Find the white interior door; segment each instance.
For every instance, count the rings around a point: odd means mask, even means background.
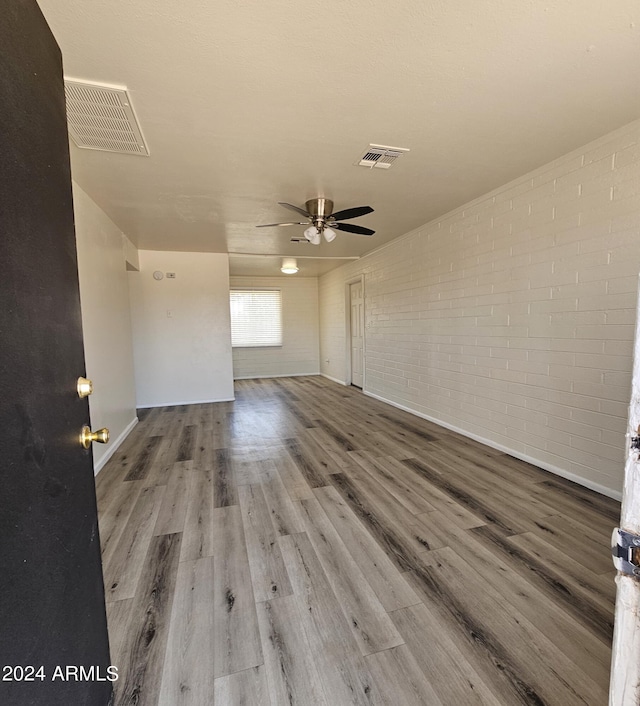
[[[610,697],[610,706],[635,706],[640,703],[640,577],[626,574],[619,571],[616,580],[617,588]],[[640,420],[640,327],[637,321],[636,326],[631,398],[628,423],[627,450],[620,529],[640,536],[640,450],[637,451]],[[630,550],[632,554],[629,558],[636,562],[640,555],[640,548]]]
[[[351,366],[351,383],[356,386],[362,388],[363,386],[363,339],[364,317],[364,303],[362,282],[351,283],[349,287],[350,295],[350,336]]]

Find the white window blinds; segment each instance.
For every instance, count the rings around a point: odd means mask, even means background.
[[[230,299],[232,347],[257,347],[282,346],[282,321],[281,290],[238,290],[230,290]]]

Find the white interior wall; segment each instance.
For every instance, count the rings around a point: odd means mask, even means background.
[[[640,268],[640,124],[639,120],[463,206],[367,256],[320,278],[321,371],[330,378],[345,381],[345,283],[360,273],[365,276],[365,391],[614,497],[619,497],[622,481],[626,418],[629,400],[638,272]]]
[[[137,247],[123,234],[122,239],[126,269],[130,271],[139,271],[139,255]]]
[[[255,348],[233,348],[233,370],[235,379],[280,376],[311,375],[319,373],[318,286],[318,278],[300,277],[292,275],[287,277],[231,277],[230,282],[231,287],[264,288],[277,288],[281,290],[282,306],[283,345],[279,347]]]
[[[108,427],[112,438],[107,445],[93,444],[94,469],[97,473],[136,423],[135,394],[132,342],[124,237],[120,230],[80,187],[74,181],[73,193],[81,305],[87,376],[94,382],[94,392],[89,398],[92,428]]]
[[[148,407],[230,400],[234,398],[230,328],[228,254],[214,253],[162,252],[139,250],[140,272],[129,272],[133,334],[137,407]],[[155,270],[166,275],[158,282],[152,277]],[[175,273],[175,279],[166,278],[167,271]]]

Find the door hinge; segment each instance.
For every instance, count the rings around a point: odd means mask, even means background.
[[[614,528],[612,536],[612,550],[613,562],[616,569],[622,573],[640,578],[640,536],[623,530],[619,528]]]

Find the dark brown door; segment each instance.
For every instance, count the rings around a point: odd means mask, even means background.
[[[52,706],[106,705],[113,689],[108,677],[109,655],[91,452],[81,448],[78,437],[82,425],[89,421],[88,402],[77,397],[76,378],[85,374],[61,58],[60,53],[35,0],[3,0],[0,21],[0,667],[0,704],[7,706],[45,705]]]

